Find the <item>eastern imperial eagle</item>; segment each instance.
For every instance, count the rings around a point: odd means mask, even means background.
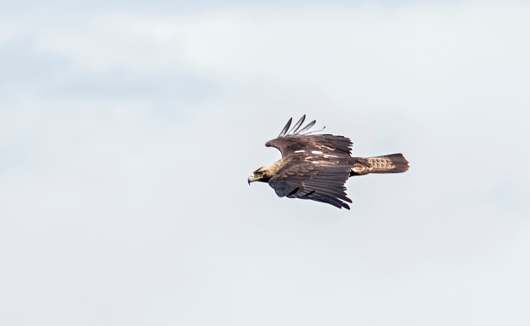
[[[305,119],[305,115],[290,129],[292,117],[287,123],[277,138],[267,142],[264,146],[277,148],[282,153],[282,158],[278,161],[258,169],[251,174],[248,179],[249,184],[255,181],[268,182],[279,197],[308,199],[329,204],[339,208],[350,208],[346,202],[352,203],[351,199],[347,197],[345,183],[348,177],[373,173],[400,173],[409,170],[408,162],[401,153],[365,158],[351,156],[352,143],[350,139],[342,136],[327,134],[315,134],[308,130],[315,124],[315,120],[301,128]]]

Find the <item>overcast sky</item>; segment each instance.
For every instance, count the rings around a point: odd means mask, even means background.
[[[530,5],[523,1],[381,1],[243,2],[129,2],[117,0],[86,3],[29,1],[6,4],[0,13],[0,325],[264,325],[530,325],[530,146]],[[263,144],[278,135],[288,118],[305,114],[328,132],[352,138],[354,155],[365,156],[403,152],[412,166],[405,174],[357,177],[346,182],[353,203],[349,211],[310,201],[277,198],[268,184],[247,184],[247,177],[255,169],[281,158],[279,152]]]

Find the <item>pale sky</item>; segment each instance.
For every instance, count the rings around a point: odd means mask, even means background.
[[[105,1],[85,3],[32,1],[7,5],[0,15],[0,325],[228,325],[463,325],[530,325],[530,149],[530,5],[521,1],[441,1],[273,2],[266,5],[246,1],[184,3]],[[405,174],[357,177],[347,182],[351,211],[309,201],[279,198],[267,184],[246,184],[249,173],[280,158],[279,152],[263,145],[276,136],[290,117],[297,119],[303,114],[330,133],[348,136],[354,141],[353,155],[366,156],[403,152],[412,166]]]

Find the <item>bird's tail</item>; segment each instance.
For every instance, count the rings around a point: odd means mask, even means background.
[[[396,153],[394,154],[364,158],[353,158],[353,166],[350,172],[350,176],[357,175],[362,175],[370,173],[401,173],[407,171],[409,168],[408,162],[405,158],[402,153]]]

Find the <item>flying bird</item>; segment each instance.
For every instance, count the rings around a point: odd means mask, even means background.
[[[347,197],[345,183],[349,177],[377,173],[401,173],[409,170],[408,162],[401,153],[370,157],[351,157],[352,143],[350,139],[343,136],[328,134],[316,134],[322,130],[309,132],[316,122],[316,119],[302,127],[306,116],[304,115],[290,130],[292,119],[291,117],[277,138],[268,141],[264,146],[277,148],[281,152],[282,158],[274,163],[261,167],[252,173],[248,178],[248,183],[257,181],[266,182],[273,188],[279,197],[306,199],[329,204],[339,208],[351,209],[347,203],[352,203],[351,199]]]

